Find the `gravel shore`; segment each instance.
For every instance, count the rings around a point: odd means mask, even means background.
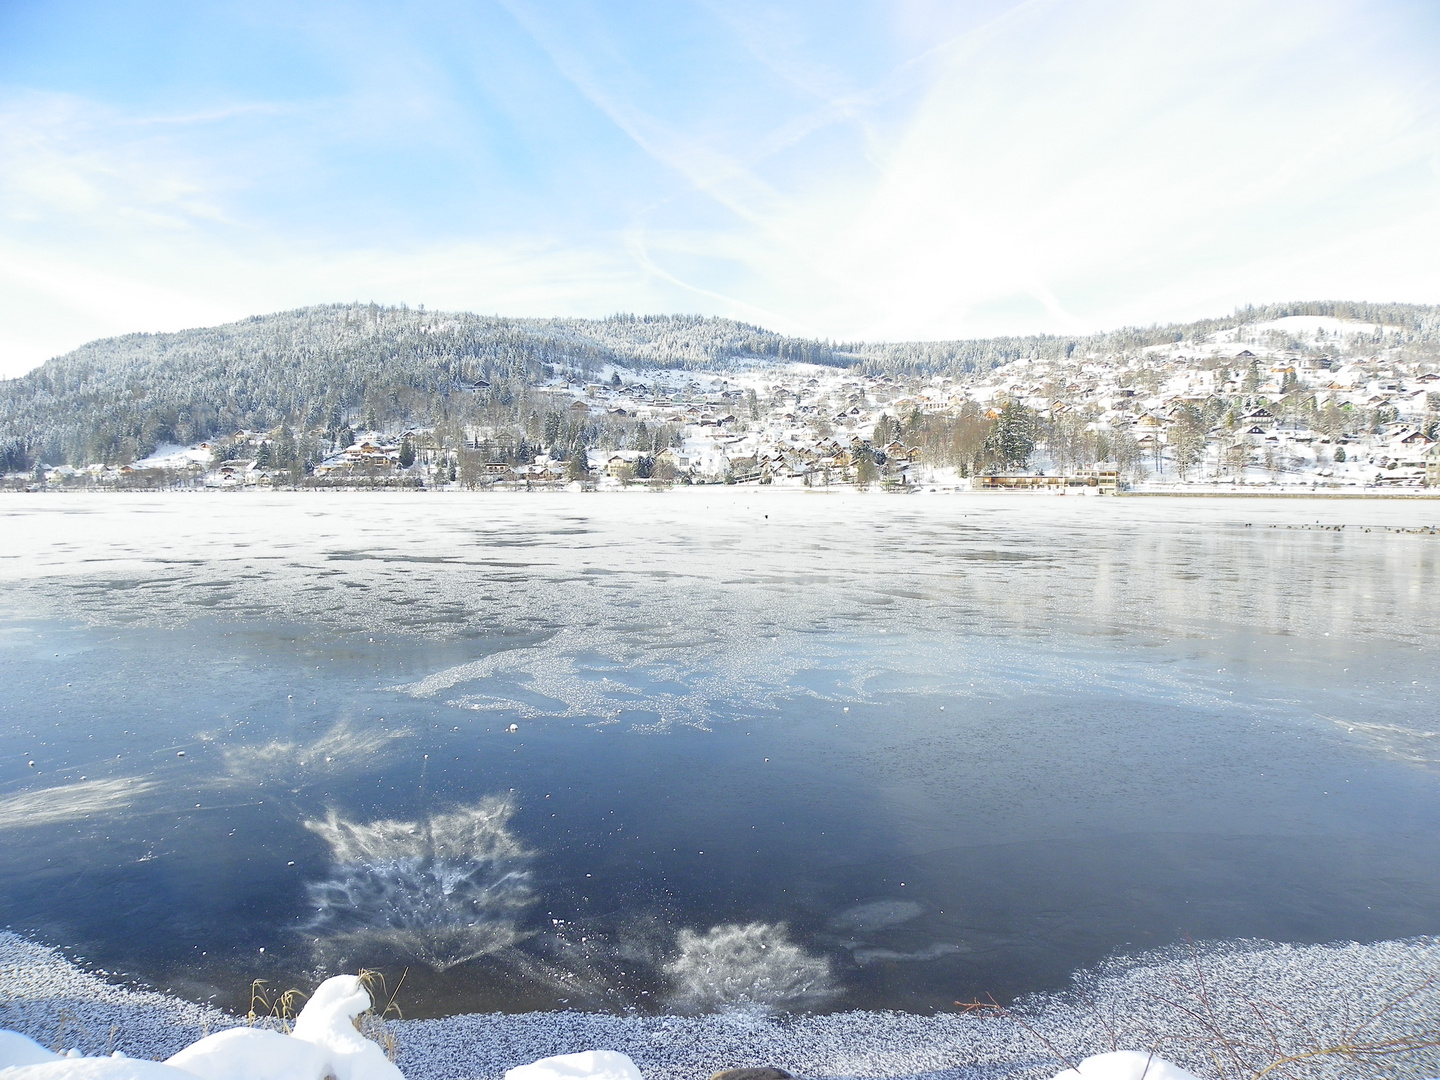
[[[461,1015],[444,1019],[394,1022],[399,1065],[408,1080],[497,1080],[506,1069],[547,1056],[589,1049],[616,1049],[630,1055],[648,1080],[701,1080],[723,1067],[776,1064],[801,1077],[936,1080],[1025,1080],[1053,1076],[1069,1060],[1116,1048],[1151,1050],[1204,1076],[1242,1070],[1238,1064],[1337,1041],[1359,1029],[1361,1040],[1373,1042],[1440,1029],[1440,938],[1362,944],[1291,946],[1260,942],[1212,944],[1195,950],[1177,948],[1113,961],[1077,975],[1069,991],[1027,999],[1008,1016],[976,1011],[927,1016],[868,1012],[791,1016],[733,1013],[688,1017],[623,1016],[575,1012]],[[120,987],[68,960],[59,951],[0,932],[0,1026],[22,1032],[53,1048],[163,1059],[209,1032],[242,1024],[244,1019],[162,994]],[[1383,1072],[1349,1060],[1321,1059],[1308,1075],[1440,1076],[1440,1053],[1422,1050],[1386,1060]]]

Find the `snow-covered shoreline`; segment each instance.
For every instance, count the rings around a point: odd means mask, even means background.
[[[617,1050],[631,1056],[647,1080],[690,1080],[730,1066],[777,1065],[801,1077],[972,1078],[1049,1078],[1070,1060],[1120,1047],[1152,1050],[1204,1076],[1215,1072],[1208,1056],[1217,1039],[1185,1012],[1205,1000],[1227,1035],[1252,1037],[1269,1024],[1276,1046],[1289,1050],[1344,1037],[1386,1004],[1414,990],[1440,971],[1440,938],[1373,943],[1297,946],[1257,942],[1224,943],[1190,951],[1180,947],[1113,961],[1079,975],[1065,993],[1032,997],[1020,1007],[1026,1022],[980,1011],[932,1015],[868,1012],[777,1017],[732,1013],[688,1017],[559,1012],[463,1015],[440,1019],[393,1021],[399,1065],[407,1080],[498,1080],[507,1069],[545,1057],[591,1049]],[[207,1033],[245,1023],[241,1017],[158,993],[118,986],[68,960],[60,952],[7,932],[0,934],[0,1026],[21,1032],[50,1047],[100,1055],[118,1049],[133,1057],[168,1057]],[[1435,1021],[1440,1012],[1440,988],[1433,980],[1363,1031],[1370,1040]]]

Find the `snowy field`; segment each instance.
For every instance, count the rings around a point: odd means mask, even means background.
[[[1039,993],[1030,1022],[1065,1054],[1111,1049],[1105,1024],[1209,1075],[1174,1000],[1198,985],[1183,939],[1204,940],[1203,976],[1242,1023],[1243,998],[1265,999],[1293,1044],[1342,1029],[1435,969],[1440,893],[1440,751],[1432,660],[1440,641],[1437,503],[1369,500],[1061,499],[987,494],[901,497],[716,489],[602,495],[95,495],[13,497],[0,506],[0,657],[11,677],[0,707],[0,924],[176,996],[135,998],[14,937],[0,945],[6,992],[0,1024],[67,1046],[157,1054],[225,1021],[209,1007],[243,1010],[252,977],[300,987],[362,964],[406,981],[399,1036],[407,1077],[489,1077],[545,1055],[601,1047],[630,1053],[648,1079],[775,1063],[804,1076],[1054,1076],[1057,1057],[1013,1020],[954,1011],[956,1001]]]

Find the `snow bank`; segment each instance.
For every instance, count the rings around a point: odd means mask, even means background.
[[[1057,1074],[1054,1080],[1198,1080],[1194,1075],[1150,1054],[1131,1051],[1116,1051],[1089,1057],[1080,1062],[1076,1069],[1067,1069]]]
[[[250,1028],[236,1028],[206,1037],[169,1059],[167,1064],[203,1080],[325,1080],[329,1062],[325,1050],[280,1032]]]
[[[158,1062],[120,1057],[101,1058],[62,1057],[49,1062],[0,1070],[0,1076],[7,1080],[196,1080],[191,1074]],[[253,1080],[267,1080],[257,1075]]]
[[[0,1077],[4,1080],[312,1080],[402,1080],[401,1073],[377,1045],[360,1035],[353,1022],[372,1006],[370,996],[356,976],[344,975],[327,979],[316,990],[297,1019],[292,1034],[249,1028],[235,1028],[206,1036],[162,1063],[126,1057],[118,1051],[107,1057],[85,1057],[75,1048],[63,1056],[47,1050],[19,1032],[0,1031]]]
[[[60,1055],[46,1049],[31,1039],[17,1032],[0,1030],[0,1069],[8,1069],[12,1067],[36,1065],[59,1059]]]
[[[641,1074],[631,1059],[625,1054],[613,1051],[596,1050],[545,1058],[533,1063],[508,1070],[505,1074],[505,1080],[642,1080]]]

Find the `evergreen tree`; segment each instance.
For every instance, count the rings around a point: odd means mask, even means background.
[[[857,450],[855,455],[856,475],[856,486],[863,488],[868,488],[879,480],[879,471],[877,467],[875,456],[869,447],[862,447]]]
[[[1206,438],[1206,431],[1202,417],[1196,409],[1188,405],[1183,407],[1171,428],[1169,441],[1172,454],[1181,480],[1185,479],[1189,470],[1203,455]]]
[[[1033,414],[1022,404],[1007,400],[985,443],[986,458],[1002,469],[1015,469],[1027,467],[1035,445],[1035,426]]]

